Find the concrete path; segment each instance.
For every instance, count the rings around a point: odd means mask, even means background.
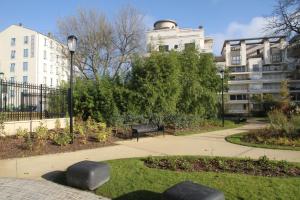
[[[48,181],[42,180],[31,180],[11,178],[0,178],[0,200],[107,200],[109,199],[93,194],[93,193],[75,189],[69,187],[56,184]]]
[[[202,155],[219,156],[242,157],[247,157],[256,158],[265,155],[274,160],[285,160],[295,162],[300,162],[300,151],[278,150],[256,148],[237,145],[226,142],[224,138],[228,135],[244,132],[250,129],[255,129],[265,126],[265,124],[254,122],[251,123],[239,128],[217,131],[186,136],[172,136],[170,135],[154,137],[141,138],[138,143],[134,140],[123,141],[117,142],[118,145],[95,149],[84,150],[73,152],[47,155],[23,158],[0,160],[0,177],[13,177],[38,179],[43,175],[49,172],[59,170],[64,170],[73,163],[85,160],[90,160],[99,161],[123,158],[136,157],[142,157],[151,155],[155,156],[160,155]]]

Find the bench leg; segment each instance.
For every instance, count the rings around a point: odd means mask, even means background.
[[[139,132],[137,132],[137,143],[139,139]]]

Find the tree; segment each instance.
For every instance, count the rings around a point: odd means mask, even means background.
[[[200,54],[194,49],[187,49],[181,53],[180,57],[181,71],[181,76],[180,83],[182,87],[182,91],[180,95],[180,99],[177,106],[179,113],[198,115],[209,118],[211,117],[215,117],[217,113],[218,98],[218,94],[221,90],[221,81],[217,74],[217,69],[213,61],[213,56],[210,54]]]
[[[280,110],[285,111],[283,112],[288,112],[288,111],[290,107],[291,100],[288,86],[288,82],[289,81],[285,80],[281,82],[280,91],[280,95],[279,106]]]
[[[74,63],[82,73],[86,79],[95,79],[99,82],[99,77],[107,75],[116,76],[122,68],[128,66],[133,55],[139,52],[142,47],[142,43],[144,34],[145,26],[143,22],[143,15],[138,12],[135,8],[128,6],[120,9],[114,20],[110,21],[107,18],[103,13],[95,10],[78,10],[76,15],[67,17],[59,20],[58,23],[58,27],[60,34],[63,39],[66,39],[68,35],[72,34],[77,36],[79,40]],[[64,53],[68,56],[68,52]]]
[[[274,34],[283,34],[290,35],[294,33],[299,34],[300,34],[300,0],[278,0],[276,5],[273,11],[272,16],[268,17],[267,16],[268,23],[266,29],[267,31],[272,30],[273,30]]]
[[[176,107],[180,90],[179,78],[180,72],[180,67],[177,56],[177,52],[164,53],[160,52],[153,52],[149,57],[141,58],[137,58],[134,63],[133,61],[131,80],[129,87],[135,96],[133,100],[138,107],[141,113],[148,117],[162,117],[163,115],[174,114],[176,111]]]

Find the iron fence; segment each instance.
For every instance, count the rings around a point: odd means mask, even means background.
[[[37,119],[45,119],[52,118],[65,117],[67,112],[67,91],[62,89],[53,88],[47,87],[44,85],[38,85],[27,83],[9,82],[11,81],[0,80],[0,104],[1,118],[5,121],[15,121]]]

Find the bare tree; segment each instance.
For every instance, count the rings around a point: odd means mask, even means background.
[[[110,75],[114,77],[125,67],[130,63],[130,60],[134,54],[140,52],[143,42],[144,34],[144,30],[143,16],[133,7],[128,6],[123,8],[117,13],[119,13],[114,20],[110,22],[103,13],[95,10],[79,10],[76,15],[67,17],[58,21],[58,28],[62,37],[66,39],[68,35],[72,34],[77,36],[79,41],[74,63],[86,78],[91,79],[99,80],[99,77],[106,75]]]
[[[277,4],[274,8],[272,15],[273,16],[267,17],[268,23],[267,28],[266,26],[267,31],[272,30],[274,34],[283,34],[290,35],[294,33],[299,34],[300,34],[300,0],[277,0]]]

